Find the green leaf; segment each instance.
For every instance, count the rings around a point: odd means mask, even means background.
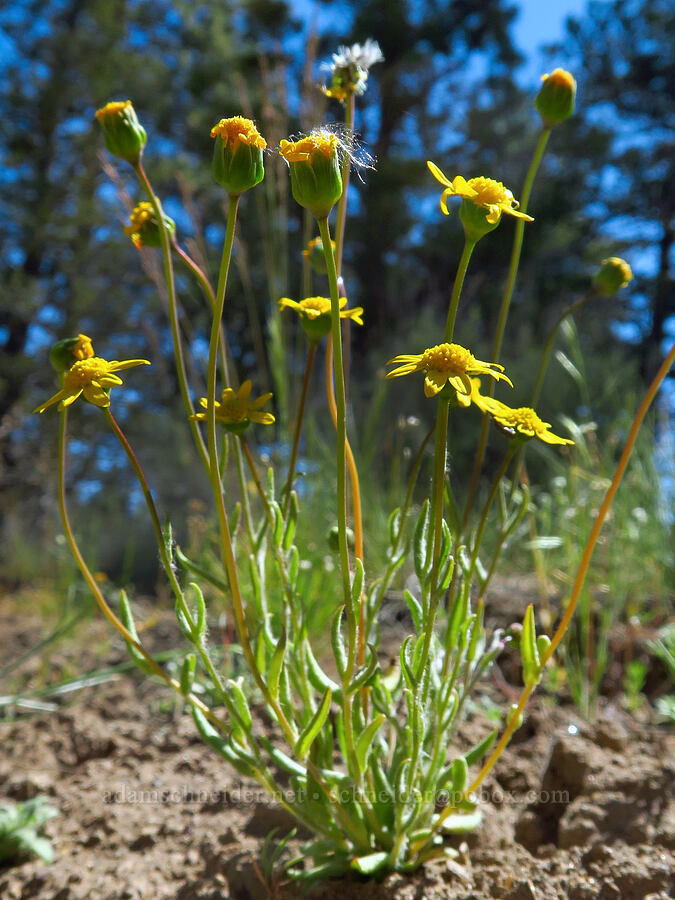
[[[468,779],[469,770],[467,762],[464,757],[458,757],[451,763],[451,771],[450,782],[453,795],[458,798],[464,793]]]
[[[369,660],[356,674],[353,680],[347,690],[348,695],[356,691],[368,683],[375,673],[378,667],[378,659],[376,650],[374,644],[368,644]]]
[[[176,546],[175,551],[176,558],[184,568],[208,582],[218,589],[222,594],[227,594],[229,590],[228,585],[226,580],[211,572],[201,565],[191,560],[181,551],[180,547]]]
[[[351,868],[367,876],[373,876],[384,868],[389,858],[389,853],[381,851],[363,856],[353,858],[350,863]]]
[[[473,812],[467,814],[457,813],[450,814],[444,821],[441,826],[443,831],[450,834],[464,834],[473,831],[480,826],[482,819],[482,812],[478,809]]]
[[[465,754],[465,759],[468,766],[472,766],[488,753],[496,738],[498,732],[496,728],[489,734],[478,744]]]
[[[370,753],[375,735],[386,719],[385,714],[380,714],[371,722],[367,725],[358,738],[356,745],[356,757],[360,772],[364,772],[366,768],[368,757]]]
[[[401,519],[401,508],[396,508],[390,515],[388,520],[389,540],[390,546],[393,547],[397,544],[402,524]]]
[[[295,755],[301,759],[306,757],[313,742],[321,730],[327,718],[331,703],[332,693],[329,688],[325,693],[319,706],[311,720],[301,733],[295,745],[294,750]]]
[[[412,661],[412,652],[411,643],[413,640],[413,636],[409,635],[404,640],[401,646],[400,653],[401,670],[402,670],[406,683],[412,691],[417,687],[417,680],[413,670]]]
[[[341,679],[344,679],[347,668],[347,653],[345,647],[341,629],[342,616],[344,609],[344,604],[337,611],[334,617],[331,632],[332,648],[337,669]]]
[[[412,617],[413,623],[416,631],[419,632],[422,630],[423,618],[423,611],[419,602],[409,590],[404,589],[404,598]]]
[[[355,568],[351,584],[352,617],[354,621],[358,621],[360,610],[361,599],[363,591],[365,574],[363,564],[361,560],[357,558],[355,561]]]
[[[126,629],[137,642],[140,643],[136,629],[131,608],[125,590],[120,590],[120,618]],[[141,671],[149,675],[154,674],[154,670],[143,655],[134,644],[125,639],[126,644],[131,658]]]
[[[308,641],[305,641],[304,646],[308,677],[311,684],[317,691],[323,692],[327,689],[331,690],[337,702],[341,690],[338,684],[327,675],[320,666],[315,657]]]
[[[291,490],[288,516],[283,535],[282,546],[285,551],[289,551],[293,543],[293,539],[295,534],[299,510],[299,506],[297,493]]]
[[[429,539],[430,517],[430,502],[427,497],[423,504],[416,524],[413,541],[413,548],[414,568],[417,576],[422,584],[428,575],[430,563],[430,550]]]
[[[182,694],[186,696],[191,692],[194,680],[196,665],[196,658],[194,654],[189,654],[183,661],[181,670],[180,683]]]
[[[282,667],[284,662],[286,647],[286,629],[282,627],[281,633],[268,668],[267,675],[267,681],[269,692],[273,699],[277,699],[279,692],[279,684]]]
[[[196,611],[197,615],[195,623],[193,616],[193,623],[194,627],[193,632],[196,641],[202,640],[206,632],[206,608],[203,593],[199,585],[191,581],[189,585],[192,588],[196,598],[197,606]]]
[[[537,644],[533,605],[529,603],[524,617],[520,641],[520,645],[524,684],[528,687],[536,686],[540,682],[541,667]]]
[[[245,733],[250,733],[252,726],[252,719],[246,698],[239,683],[232,679],[228,679],[226,683],[226,692],[233,705],[233,709],[239,722]]]

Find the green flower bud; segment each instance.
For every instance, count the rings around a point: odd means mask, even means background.
[[[571,73],[558,67],[550,74],[542,75],[542,86],[535,100],[535,106],[541,117],[545,128],[550,128],[566,120],[574,113],[576,94],[576,82]]]
[[[103,130],[106,148],[113,155],[125,160],[135,167],[139,163],[147,140],[146,132],[139,122],[131,101],[112,101],[96,111],[96,116]]]
[[[211,129],[211,137],[215,139],[213,163],[213,172],[215,180],[232,196],[238,196],[261,182],[264,176],[263,151],[267,145],[250,119],[239,116],[223,119]]]
[[[597,293],[604,297],[608,297],[614,294],[621,288],[625,287],[633,278],[632,270],[629,264],[621,258],[615,257],[611,257],[602,261],[601,267],[593,279],[593,286]]]
[[[87,335],[79,334],[76,337],[66,338],[55,343],[51,349],[49,355],[50,363],[57,372],[62,373],[70,369],[75,362],[95,357],[91,339]]]
[[[339,154],[340,142],[337,136],[330,131],[316,130],[306,137],[296,142],[281,140],[279,151],[290,167],[292,192],[296,202],[313,213],[317,219],[326,218],[335,204],[340,199],[343,189]]]
[[[143,200],[134,208],[130,217],[130,224],[124,227],[124,231],[131,239],[137,249],[144,247],[161,247],[161,234],[152,204]],[[176,230],[175,222],[169,217],[163,214],[164,223],[169,235],[170,240],[174,237]]]

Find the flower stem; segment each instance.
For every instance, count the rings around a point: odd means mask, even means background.
[[[297,460],[299,444],[307,397],[310,380],[316,353],[317,344],[312,342],[309,348],[296,422],[289,466],[289,472],[284,491],[286,495],[283,512],[285,518],[288,514],[289,510]]]
[[[192,694],[183,694],[180,683],[168,675],[124,625],[109,606],[82,555],[72,530],[67,509],[66,488],[67,410],[63,410],[60,416],[58,454],[58,499],[61,518],[67,543],[82,575],[93,594],[97,604],[105,617],[123,638],[138,651],[155,674],[223,730],[227,731],[227,725],[205,704]]]
[[[169,317],[178,382],[184,404],[189,416],[194,415],[194,408],[190,395],[187,379],[184,357],[179,328],[175,283],[171,253],[170,239],[165,224],[161,202],[154,192],[140,160],[135,169],[137,175],[152,205],[159,227],[160,237],[168,299]],[[195,444],[204,466],[208,471],[209,463],[207,449],[197,422],[190,418],[190,426]]]
[[[614,475],[601,505],[587,541],[566,610],[548,648],[541,655],[540,663],[542,671],[566,634],[578,603],[593,553],[602,528],[616,493],[624,475],[642,423],[661,385],[675,362],[675,345],[674,343],[647,391],[634,417],[627,439]],[[464,799],[479,787],[493,768],[518,727],[520,715],[525,708],[535,686],[524,687],[517,705],[510,716],[510,722],[499,741],[476,777],[460,799]],[[454,804],[445,809],[434,823],[435,831],[456,806]]]
[[[454,281],[446,323],[445,334],[445,341],[450,344],[453,338],[455,322],[461,293],[467,269],[474,249],[476,245],[476,241],[470,241],[466,239]]]
[[[513,244],[508,274],[498,318],[490,362],[499,363],[504,333],[517,276],[524,235],[525,220],[516,218]],[[463,516],[462,527],[465,528],[472,508],[485,454],[488,436],[490,416],[485,412],[483,421],[474,466]],[[534,181],[546,148],[551,132],[550,128],[543,128],[538,140],[525,180],[521,193],[520,210],[526,214]],[[488,396],[492,397],[494,393],[494,383],[490,380]]]

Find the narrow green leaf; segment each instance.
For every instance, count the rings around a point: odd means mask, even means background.
[[[191,692],[194,680],[196,665],[196,658],[194,654],[189,654],[183,661],[180,679],[181,692],[186,696]]]
[[[360,772],[364,772],[366,768],[368,757],[370,753],[375,735],[386,719],[385,714],[380,714],[364,728],[359,737],[356,744],[356,757]]]
[[[294,750],[295,755],[301,759],[306,757],[313,742],[321,730],[327,718],[331,703],[332,693],[329,688],[325,693],[319,706],[311,720],[301,733],[295,745]]]
[[[539,683],[541,667],[537,644],[533,605],[529,603],[524,617],[521,636],[520,645],[524,684],[528,687],[534,686]]]
[[[368,644],[368,649],[369,657],[368,661],[356,674],[348,689],[348,696],[367,684],[376,672],[379,663],[376,649],[373,644]]]
[[[282,627],[281,633],[267,671],[267,678],[268,688],[273,699],[277,699],[279,691],[279,684],[281,672],[283,666],[286,648],[286,629]]]
[[[189,585],[192,589],[196,598],[196,623],[193,615],[194,635],[196,640],[200,640],[204,638],[206,631],[206,607],[203,593],[199,585],[191,581]]]
[[[285,551],[289,551],[292,546],[297,524],[299,509],[298,497],[296,491],[291,491],[288,516],[286,522],[283,535],[282,546]]]
[[[136,629],[130,604],[126,592],[122,589],[120,592],[120,604],[119,608],[121,621],[134,639],[140,643]],[[153,670],[146,659],[139,651],[134,644],[125,640],[130,655],[135,664],[146,674],[153,674]]]
[[[341,629],[342,617],[345,606],[341,606],[337,611],[334,617],[331,632],[332,648],[337,669],[341,679],[344,679],[347,667],[348,660]]]
[[[307,664],[308,677],[311,684],[317,691],[323,692],[327,689],[330,689],[337,700],[341,689],[338,684],[325,673],[315,658],[309,642],[305,640],[304,645],[305,656]]]
[[[248,703],[239,683],[232,679],[228,679],[226,683],[226,690],[234,708],[234,710],[241,726],[246,733],[250,733],[252,726],[252,719]]]
[[[208,582],[218,589],[222,593],[227,594],[229,589],[226,580],[211,572],[201,565],[188,558],[177,545],[175,551],[176,558],[184,568]]]
[[[357,558],[355,561],[355,568],[351,584],[351,592],[352,612],[353,620],[358,621],[359,617],[360,607],[363,590],[365,574],[363,564],[361,560]]]
[[[427,497],[423,504],[418,517],[415,529],[413,541],[413,555],[415,572],[419,580],[423,583],[429,572],[430,560],[429,531],[430,525],[430,502]]]
[[[413,636],[409,635],[404,640],[401,646],[400,653],[401,670],[402,670],[406,683],[412,691],[417,687],[417,681],[412,664],[412,654],[411,643],[413,640]]]
[[[389,540],[390,546],[392,547],[397,543],[399,536],[402,523],[401,520],[401,508],[396,508],[390,515],[388,520]]]
[[[412,618],[415,629],[419,633],[422,629],[423,610],[419,602],[409,590],[404,589],[404,597]]]
[[[389,853],[381,851],[363,856],[353,858],[350,863],[351,868],[367,876],[373,876],[384,868],[389,858]]]
[[[468,766],[472,766],[488,753],[496,738],[498,732],[496,728],[480,742],[469,751],[464,757]]]
[[[458,798],[463,794],[467,784],[469,771],[467,762],[464,757],[458,757],[451,763],[451,770],[450,783],[453,796]]]

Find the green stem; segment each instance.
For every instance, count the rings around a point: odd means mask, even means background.
[[[337,500],[338,538],[345,604],[348,623],[352,619],[351,610],[350,569],[347,537],[346,494],[346,404],[339,308],[339,295],[335,259],[332,248],[329,228],[327,218],[317,220],[328,272],[331,300],[331,327],[333,348],[335,389],[337,409],[336,439],[337,471]]]
[[[565,319],[576,312],[595,296],[595,292],[592,288],[585,296],[569,306],[562,312],[549,333],[544,349],[537,376],[530,400],[529,406],[534,409],[538,401],[548,367],[552,350],[559,329]]]
[[[134,169],[152,205],[159,227],[161,246],[167,290],[169,318],[178,382],[184,404],[189,416],[193,416],[195,411],[190,397],[178,319],[177,302],[171,251],[170,238],[166,228],[161,202],[154,192],[140,160]],[[190,417],[190,426],[195,444],[203,464],[208,471],[209,466],[208,453],[197,422]]]
[[[483,535],[485,529],[492,504],[499,488],[499,485],[516,451],[518,445],[518,441],[512,441],[508,449],[503,461],[494,478],[492,484],[489,494],[483,509],[475,539],[471,559],[469,572],[467,576],[470,579],[474,571]]]
[[[524,236],[525,221],[517,217],[515,227],[510,264],[507,279],[500,309],[490,361],[495,363],[499,362],[506,323],[515,286]],[[472,508],[486,450],[489,428],[490,414],[484,413],[476,457],[463,517],[462,527],[465,528]],[[544,127],[539,137],[521,193],[520,210],[526,214],[534,181],[547,145],[551,130]],[[489,397],[494,395],[494,383],[491,379],[489,386]]]
[[[465,242],[455,278],[446,322],[445,335],[445,341],[450,344],[453,338],[455,322],[461,293],[467,269],[474,249],[476,245],[476,241],[471,241],[467,239]]]
[[[309,385],[317,348],[316,342],[312,342],[309,348],[298,411],[296,421],[292,448],[289,466],[289,472],[284,491],[286,495],[283,512],[284,518],[288,515],[298,453],[299,443],[304,415]]]

